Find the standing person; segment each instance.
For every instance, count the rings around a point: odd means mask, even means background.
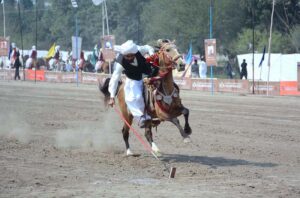
[[[123,71],[124,71],[126,78],[124,87],[125,99],[127,106],[131,113],[138,122],[139,126],[144,129],[145,125],[145,121],[152,118],[146,113],[143,95],[143,74],[154,76],[159,72],[157,67],[153,68],[151,64],[146,62],[146,60],[138,50],[137,46],[132,40],[128,40],[120,46],[120,54],[118,55],[114,64],[115,69],[110,80],[108,89],[110,93],[110,99],[109,104],[112,108],[115,103],[115,97],[119,80]]]
[[[12,65],[15,69],[15,74],[14,79],[17,80],[17,77],[20,81],[19,68],[21,65],[20,59],[19,58],[20,54],[19,50],[14,42],[13,44],[12,42],[12,51],[10,56],[11,60],[11,63]]]
[[[205,61],[204,56],[201,56],[200,67],[199,68],[200,78],[208,78],[206,77],[207,71],[207,65]]]
[[[247,81],[247,64],[245,59],[243,59],[243,63],[241,64],[241,68],[240,79],[243,79],[244,76]]]
[[[227,76],[230,78],[228,79],[233,79],[232,71],[232,67],[230,63],[230,61],[228,61],[226,66],[226,70]]]
[[[191,67],[192,78],[199,78],[200,77],[199,74],[199,64],[197,63],[197,59],[195,59],[194,62]]]

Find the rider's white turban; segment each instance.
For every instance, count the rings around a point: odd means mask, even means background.
[[[36,46],[34,44],[32,47],[32,50],[36,50]]]
[[[56,52],[59,51],[60,47],[58,44],[56,47],[55,45],[55,50]]]
[[[136,54],[138,52],[138,48],[136,44],[131,40],[129,40],[127,41],[120,46],[120,50],[121,54],[125,55],[130,54]]]
[[[16,44],[14,43],[11,44],[12,48],[16,48]]]

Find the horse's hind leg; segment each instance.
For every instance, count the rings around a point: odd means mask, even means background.
[[[126,155],[133,155],[132,151],[130,150],[129,139],[129,132],[130,128],[128,127],[126,123],[124,123],[122,130],[123,138],[125,143],[126,149]],[[127,122],[130,124],[132,123],[132,119],[131,119]]]
[[[123,138],[125,143],[126,149],[126,155],[132,155],[132,153],[130,149],[129,142],[129,130],[128,126],[124,125],[122,129]]]
[[[186,143],[190,142],[190,139],[189,134],[187,134],[180,124],[179,119],[177,118],[172,118],[174,119],[170,120],[179,130],[181,135],[184,139],[185,144]]]
[[[188,135],[190,135],[192,132],[192,130],[190,126],[188,121],[189,115],[189,109],[188,109],[184,107],[182,111],[182,113],[184,116],[185,121],[184,132]]]

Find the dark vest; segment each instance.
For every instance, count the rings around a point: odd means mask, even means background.
[[[135,66],[130,63],[120,54],[119,55],[115,61],[122,65],[125,70],[124,72],[127,77],[133,80],[141,80],[142,78],[142,74],[150,75],[152,71],[151,68],[151,64],[146,62],[146,59],[142,56],[140,52],[136,52],[135,56],[137,60],[137,66]]]

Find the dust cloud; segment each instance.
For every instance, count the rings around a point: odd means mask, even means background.
[[[12,112],[7,113],[3,112],[0,115],[0,137],[6,137],[4,138],[14,139],[19,141],[23,143],[27,143],[29,142],[31,138],[31,133],[30,135],[31,129],[31,128],[29,124],[23,119],[18,115]]]
[[[57,131],[56,136],[56,145],[58,148],[77,149],[91,149],[106,152],[119,152],[125,149],[124,142],[122,136],[121,130],[122,126],[122,123],[117,116],[117,114],[110,109],[109,109],[105,116],[98,121],[92,121],[88,122],[86,121],[82,123],[67,123],[68,126],[72,126],[72,128]]]

